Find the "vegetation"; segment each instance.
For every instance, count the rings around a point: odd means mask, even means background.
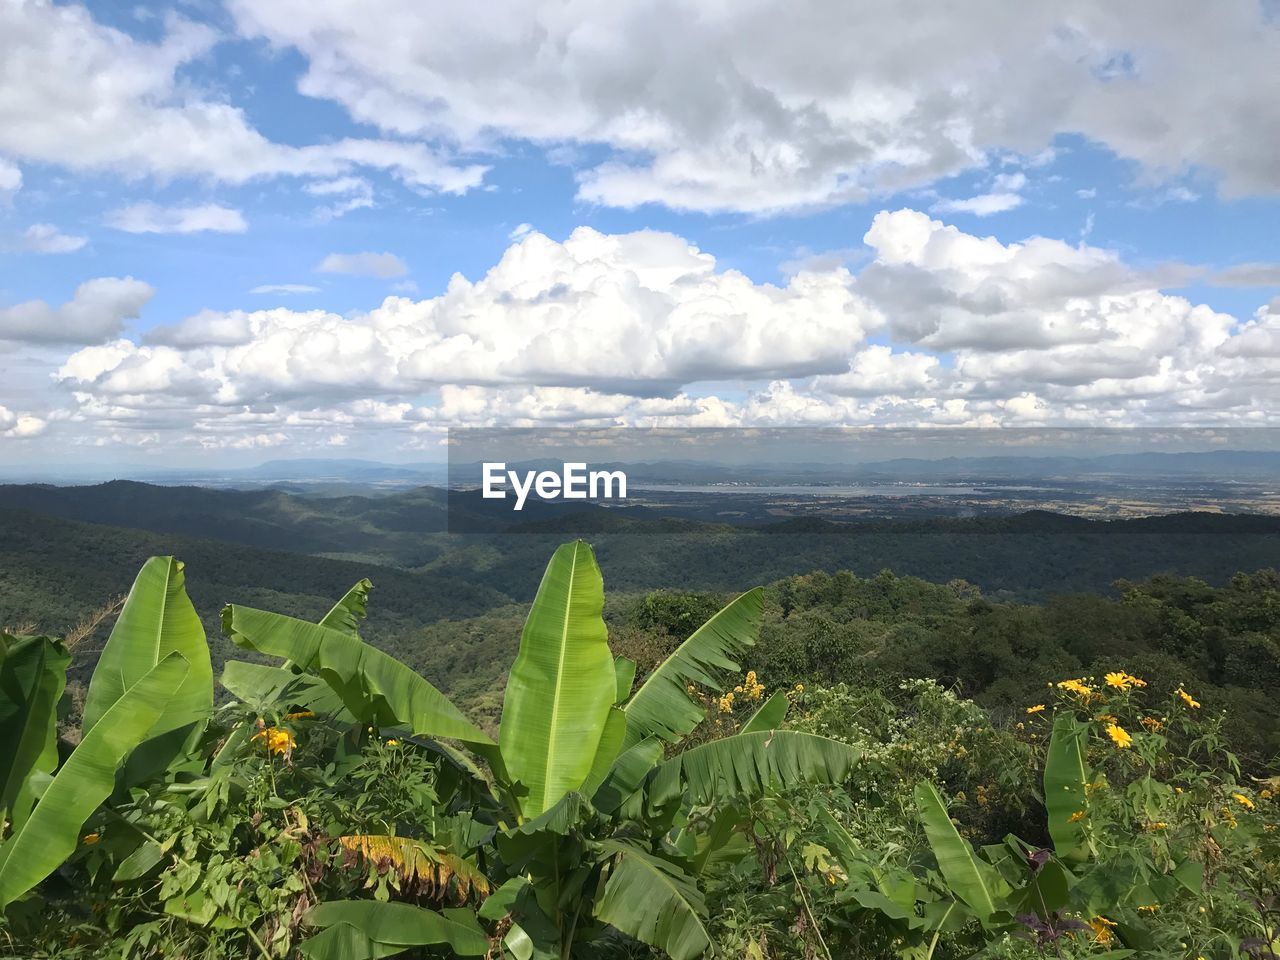
[[[179,562],[156,556],[142,566],[79,703],[67,676],[81,639],[7,632],[0,643],[0,724],[18,734],[0,747],[0,945],[18,957],[348,958],[465,956],[517,958],[789,958],[1274,957],[1280,946],[1277,776],[1265,729],[1242,755],[1228,738],[1245,671],[1265,682],[1280,620],[1280,580],[1273,572],[1238,577],[1223,589],[1176,577],[1120,586],[1120,600],[1062,600],[1044,607],[992,603],[963,582],[939,586],[892,576],[800,576],[728,600],[707,592],[625,596],[608,616],[595,552],[578,540],[555,550],[531,604],[502,691],[501,716],[467,714],[407,664],[362,639],[372,584],[362,579],[313,620],[232,604],[222,610],[219,632],[250,659],[227,658],[215,695],[213,659]],[[957,685],[983,693],[990,709],[956,694]],[[913,666],[937,680],[897,680]]]

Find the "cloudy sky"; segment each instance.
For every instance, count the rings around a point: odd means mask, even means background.
[[[417,0],[179,0],[172,3],[0,1],[0,463],[119,461],[185,464],[300,456],[435,457],[444,427],[464,425],[1276,425],[1280,386],[1280,5],[1273,0],[1082,0],[1075,2],[773,0],[494,0],[476,5]]]

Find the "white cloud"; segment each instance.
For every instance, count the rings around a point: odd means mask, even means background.
[[[983,217],[1011,210],[1023,205],[1024,197],[1015,193],[1001,192],[984,194],[964,199],[951,199],[939,201],[933,205],[932,209],[937,212],[968,213]]]
[[[22,188],[23,176],[20,168],[0,156],[0,205],[7,205],[15,194]]]
[[[518,240],[535,230],[530,223],[521,223],[512,229],[508,235],[508,239],[513,240]]]
[[[485,167],[455,164],[446,154],[417,142],[348,139],[299,147],[273,142],[253,127],[243,110],[198,87],[182,70],[205,59],[221,38],[212,28],[170,14],[164,36],[157,42],[142,41],[97,22],[84,7],[39,0],[8,0],[0,4],[0,153],[15,159],[54,164],[73,170],[109,170],[130,177],[200,176],[237,184],[260,177],[285,175],[336,177],[360,167],[388,170],[411,187],[457,193],[480,185]]]
[[[331,313],[279,310],[224,314],[208,312],[148,333],[148,344],[119,354],[102,350],[68,361],[63,377],[105,394],[131,394],[142,388],[163,389],[163,382],[201,383],[210,402],[238,403],[292,396],[370,396],[419,391],[443,384],[577,386],[653,395],[672,392],[681,384],[702,380],[841,373],[866,332],[882,324],[879,315],[850,292],[851,276],[844,270],[797,276],[785,288],[755,283],[736,271],[717,272],[714,259],[673,235],[648,231],[612,237],[581,227],[562,244],[534,232],[512,246],[484,278],[473,283],[456,274],[443,294],[420,302],[393,296],[368,314],[346,318]],[[179,371],[167,347],[187,348]]]
[[[164,207],[147,201],[113,211],[107,215],[107,223],[113,228],[131,233],[185,234],[203,232],[244,233],[248,226],[242,214],[239,210],[212,204]]]
[[[23,234],[17,245],[18,249],[27,252],[46,254],[62,254],[74,252],[84,247],[88,242],[88,237],[64,234],[54,224],[38,223],[29,227]]]
[[[347,176],[333,179],[313,182],[306,185],[304,189],[314,196],[335,198],[330,204],[317,209],[316,214],[321,221],[325,221],[338,218],[357,209],[370,208],[374,206],[374,194],[372,184],[364,178]]]
[[[1038,236],[1014,244],[966,233],[911,209],[878,213],[865,234],[873,258],[857,277],[839,265],[815,266],[780,286],[754,282],[675,235],[651,231],[612,236],[581,227],[562,243],[529,232],[477,281],[455,276],[440,295],[423,299],[390,297],[374,310],[344,316],[328,310],[203,311],[178,323],[151,329],[140,342],[120,339],[77,350],[56,371],[73,404],[55,421],[62,432],[214,446],[305,441],[320,449],[334,436],[389,430],[388,444],[437,444],[441,428],[460,425],[617,424],[690,426],[883,424],[893,426],[1039,424],[1115,425],[1273,422],[1280,405],[1280,300],[1261,309],[1247,323],[1161,290],[1160,275],[1133,269],[1113,251]]]
[[[365,276],[387,279],[404,276],[408,273],[408,267],[399,257],[390,253],[360,252],[362,253],[342,254],[335,253],[327,255],[316,268],[317,272]]]
[[[0,404],[0,438],[13,439],[21,439],[35,436],[43,432],[47,424],[45,420],[30,414],[24,414],[14,413],[4,406]]]
[[[297,295],[319,293],[322,288],[311,285],[291,283],[283,283],[281,284],[266,284],[257,286],[248,291],[252,294],[269,295]]]
[[[150,285],[132,278],[105,277],[87,281],[78,286],[72,300],[55,307],[42,300],[33,300],[0,309],[0,341],[8,340],[43,343],[91,344],[115,335],[123,329],[124,321],[136,317],[155,292]]]
[[[683,0],[659,8],[639,0],[607,4],[504,0],[478,18],[464,5],[443,10],[407,0],[379,0],[359,5],[293,0],[229,0],[241,33],[300,50],[309,63],[299,91],[341,103],[356,119],[398,136],[430,136],[484,149],[510,137],[546,144],[571,157],[575,146],[606,144],[613,154],[577,170],[582,199],[629,208],[653,201],[687,209],[768,212],[860,199],[873,192],[927,184],[1008,153],[1038,158],[1059,134],[1079,134],[1143,165],[1153,178],[1200,168],[1218,177],[1229,194],[1279,192],[1280,176],[1271,145],[1280,140],[1280,100],[1272,95],[1280,53],[1280,30],[1257,0],[1181,5],[1174,16],[1160,0],[1118,4],[1092,0],[1070,5],[979,0],[957,7],[915,3],[867,5],[818,0],[800,8],[775,2],[713,5]],[[396,23],[396,43],[386,43],[387,23]]]

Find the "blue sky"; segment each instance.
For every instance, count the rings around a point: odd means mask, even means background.
[[[487,25],[443,5],[380,0],[366,4],[192,0],[171,5],[11,1],[0,8],[0,457],[18,464],[84,458],[178,463],[327,455],[433,456],[448,426],[557,424],[1242,425],[1273,423],[1280,361],[1280,171],[1271,159],[1280,135],[1280,31],[1268,4],[1232,0],[1215,6],[1081,3],[1066,17],[1047,4],[975,4],[961,21],[930,5],[871,10],[816,0],[796,9],[785,5],[495,3]]]

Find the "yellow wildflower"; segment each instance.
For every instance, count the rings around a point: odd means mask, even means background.
[[[1152,904],[1148,905],[1142,905],[1137,908],[1141,913],[1154,914],[1159,910],[1159,904]]]
[[[1119,749],[1124,749],[1130,747],[1132,743],[1132,737],[1128,732],[1118,725],[1114,723],[1108,723],[1105,731],[1107,735]]]
[[[1046,708],[1045,704],[1038,704],[1026,708],[1025,713],[1028,715],[1034,715],[1043,712]]]
[[[1146,685],[1144,681],[1127,673],[1122,671],[1107,673],[1104,678],[1106,683],[1110,686],[1122,691],[1126,691],[1134,687],[1141,687]]]
[[[399,741],[393,738],[385,741],[388,746],[394,746],[398,745]]]
[[[289,756],[294,748],[296,741],[292,733],[284,729],[273,727],[267,727],[256,734],[253,739],[263,741],[268,751],[275,754]]]
[[[295,720],[312,718],[316,715],[313,711],[307,710],[286,714],[285,720]]]
[[[1140,721],[1143,726],[1150,731],[1157,732],[1163,729],[1163,723],[1155,718],[1147,716],[1148,717],[1142,717]]]
[[[1197,701],[1180,686],[1177,691],[1177,695],[1190,709],[1197,709],[1202,705]]]
[[[1274,796],[1273,792],[1269,789],[1263,789],[1259,794],[1260,799],[1269,800]]]
[[[797,683],[794,688],[796,692],[801,693],[805,692],[805,687],[803,683]]]
[[[1167,829],[1168,825],[1167,822],[1159,821],[1148,824],[1148,829],[1152,831],[1162,831]]]
[[[1246,796],[1238,792],[1236,793],[1232,793],[1232,798],[1239,804],[1247,809],[1252,810],[1255,808],[1254,802]]]
[[[1057,683],[1058,688],[1075,694],[1082,699],[1087,700],[1091,699],[1095,694],[1091,687],[1084,683],[1082,679],[1071,679]]]
[[[1111,943],[1113,936],[1112,930],[1116,925],[1116,923],[1104,917],[1099,916],[1089,921],[1089,926],[1093,932],[1093,938],[1095,942],[1104,945]]]
[[[86,835],[82,838],[82,842],[86,845],[92,845],[98,843],[100,839],[100,834],[97,832],[93,832]]]
[[[1086,818],[1087,814],[1085,811],[1081,810],[1072,813],[1069,818],[1069,822],[1076,823]]]

